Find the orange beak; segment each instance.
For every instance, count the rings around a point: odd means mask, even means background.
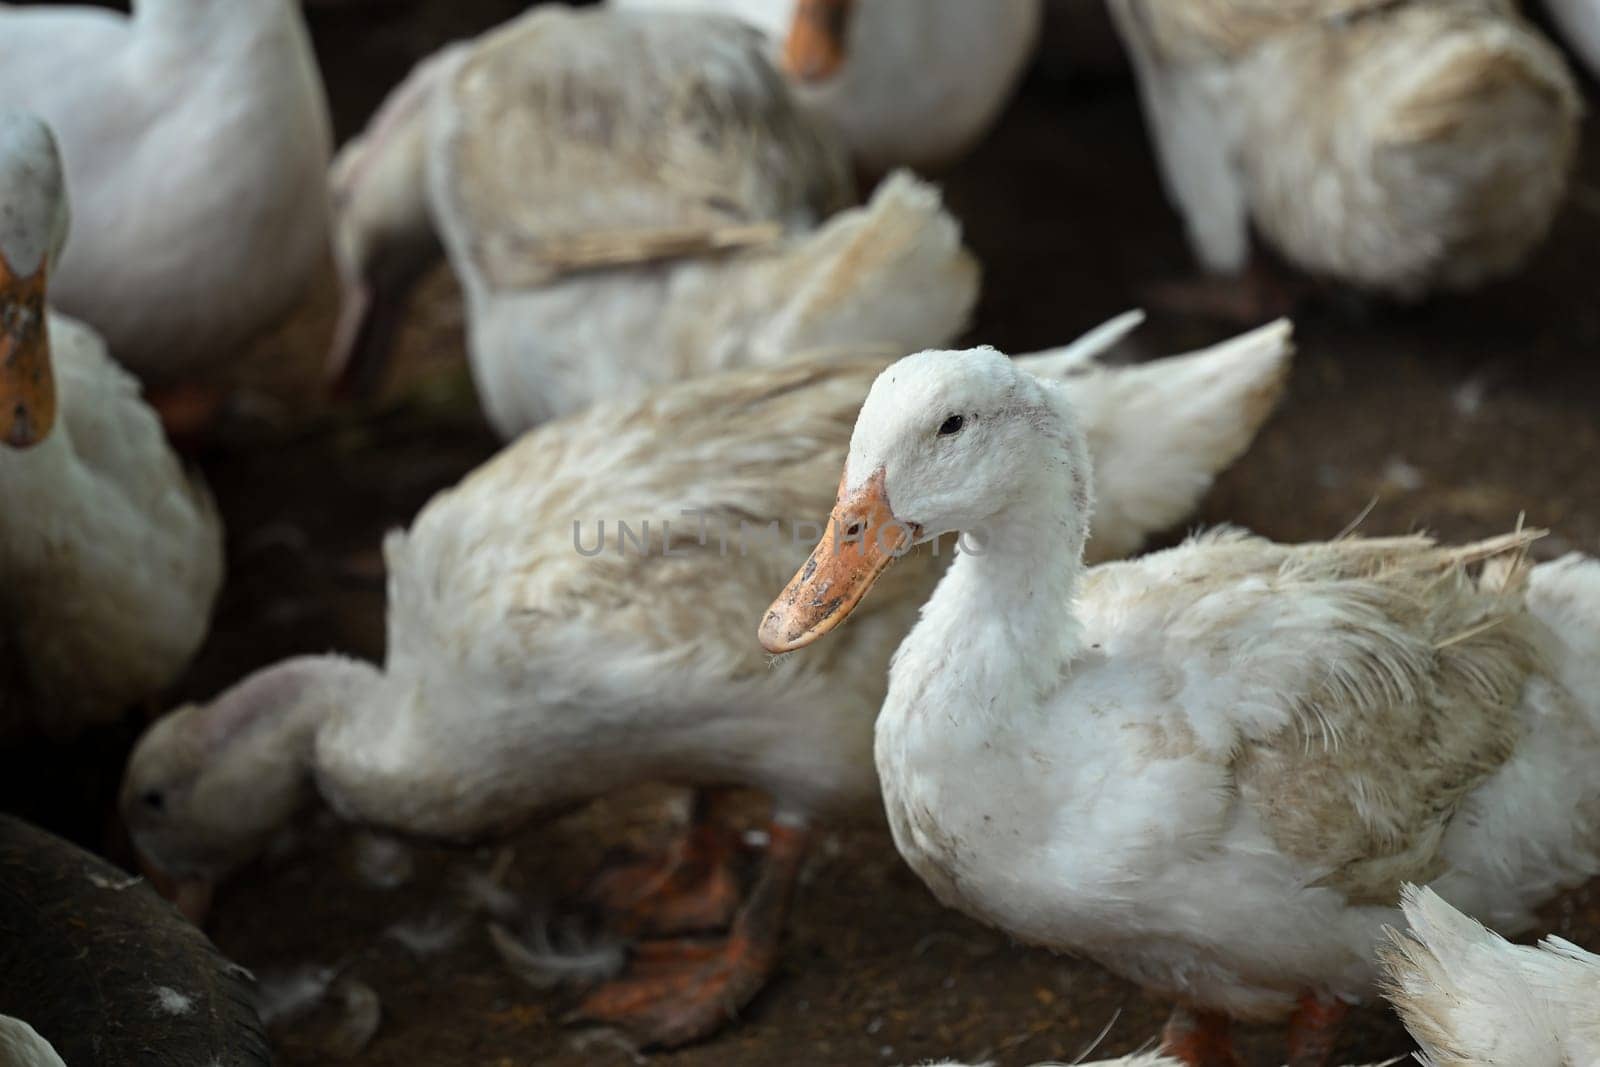
[[[56,414],[56,395],[51,365],[45,311],[46,267],[42,264],[31,276],[19,277],[0,254],[0,441],[15,448],[29,448],[43,441],[52,429]]]
[[[782,653],[800,649],[828,633],[849,616],[888,566],[914,544],[921,530],[894,518],[886,493],[884,472],[880,469],[859,489],[847,495],[843,483],[823,537],[808,560],[767,611],[758,632],[762,644],[769,652]]]
[[[854,0],[799,0],[782,53],[782,67],[789,76],[803,83],[814,84],[830,78],[844,62],[849,21]]]

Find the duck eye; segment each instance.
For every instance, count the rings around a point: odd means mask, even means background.
[[[164,795],[160,790],[148,790],[141,794],[140,799],[144,807],[152,811],[159,812],[164,811],[165,806]]]
[[[958,414],[949,416],[940,426],[937,434],[942,437],[952,436],[960,432],[965,424],[965,416]]]

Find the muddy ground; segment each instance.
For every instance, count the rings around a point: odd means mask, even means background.
[[[1296,316],[1300,354],[1288,400],[1254,448],[1209,494],[1198,520],[1239,523],[1285,541],[1333,535],[1375,500],[1364,529],[1375,534],[1427,528],[1456,539],[1497,533],[1526,516],[1557,531],[1537,552],[1600,551],[1600,308],[1595,299],[1595,249],[1600,246],[1600,145],[1591,145],[1553,239],[1523,275],[1470,296],[1404,309],[1320,293]],[[383,650],[380,535],[490,454],[496,445],[479,419],[461,366],[461,306],[454,285],[443,270],[424,285],[403,340],[402,379],[379,410],[326,411],[310,388],[334,315],[331,277],[322,278],[295,319],[253,351],[241,374],[249,385],[221,439],[198,457],[228,520],[231,571],[212,637],[182,690],[205,696],[251,669],[288,654],[334,648],[376,657]],[[1077,1057],[1099,1037],[1106,1055],[1140,1048],[1157,1032],[1164,1009],[1091,965],[1021,948],[939,907],[901,864],[884,832],[855,830],[830,834],[811,862],[777,977],[734,1028],[703,1047],[650,1057],[665,1067],[900,1064],[944,1056],[1018,1064]],[[343,966],[382,999],[382,1027],[352,1063],[373,1067],[624,1064],[635,1056],[623,1045],[560,1025],[569,995],[526,987],[504,969],[478,921],[465,921],[458,884],[464,872],[491,868],[497,853],[418,853],[415,876],[401,888],[377,889],[356,873],[348,840],[324,830],[307,847],[250,870],[219,897],[213,936],[229,955],[267,976],[307,964]],[[983,150],[944,179],[949,201],[986,269],[985,294],[972,337],[1016,352],[1062,343],[1192,269],[1176,220],[1159,191],[1131,85],[1122,80],[1079,82],[1036,73]],[[312,19],[342,135],[349,135],[416,56],[513,13],[522,5],[495,0],[314,5]],[[679,810],[669,792],[617,798],[512,843],[506,884],[533,899],[580,876],[609,847],[665,834]],[[1128,354],[1142,356],[1207,344],[1232,331],[1221,324],[1156,311]],[[1341,1052],[1350,1063],[1403,1052],[1405,1035],[1377,1009],[1357,1012]],[[1600,945],[1600,904],[1585,890],[1550,908],[1552,930]],[[457,936],[444,952],[419,960],[384,933],[396,924],[436,918]],[[278,1030],[282,1064],[326,1063],[331,1054],[315,1021]],[[1277,1063],[1275,1046],[1256,1038],[1253,1063]]]

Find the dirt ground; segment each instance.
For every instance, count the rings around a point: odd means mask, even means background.
[[[1288,400],[1252,450],[1211,492],[1197,521],[1238,523],[1283,541],[1332,536],[1376,500],[1364,529],[1377,534],[1428,528],[1453,539],[1493,534],[1526,517],[1557,532],[1537,552],[1600,551],[1600,306],[1595,299],[1594,249],[1600,246],[1600,148],[1591,145],[1553,239],[1522,276],[1470,296],[1403,310],[1325,292],[1296,315],[1300,354]],[[332,278],[321,279],[296,319],[255,349],[243,376],[251,382],[223,438],[199,458],[228,522],[231,572],[212,636],[182,692],[206,696],[253,668],[293,653],[331,649],[381,655],[383,600],[379,536],[493,452],[461,368],[461,308],[452,281],[441,271],[424,285],[403,340],[403,379],[381,411],[328,412],[310,389],[333,316]],[[945,1056],[1015,1065],[1077,1058],[1094,1043],[1104,1055],[1141,1048],[1156,1034],[1165,1009],[1089,964],[1020,948],[937,905],[899,861],[885,833],[858,829],[829,835],[810,865],[777,977],[736,1026],[706,1046],[650,1057],[665,1067],[906,1064]],[[356,873],[349,840],[325,827],[300,849],[250,870],[220,895],[213,934],[226,953],[267,977],[307,964],[345,967],[380,996],[383,1023],[353,1064],[377,1067],[625,1064],[636,1055],[614,1040],[561,1026],[570,995],[533,989],[509,974],[461,903],[460,877],[494,864],[496,852],[416,853],[415,875],[400,888],[378,889]],[[1130,83],[1068,80],[1036,74],[983,150],[944,179],[949,201],[986,270],[985,294],[972,337],[1016,352],[1057,344],[1134,304],[1156,283],[1187,277],[1193,265],[1159,189]],[[458,0],[448,3],[322,5],[310,9],[342,135],[348,135],[417,56],[518,11],[517,2]],[[606,847],[665,834],[679,810],[667,792],[616,798],[513,842],[507,885],[535,900],[586,871]],[[1156,312],[1129,353],[1139,357],[1207,344],[1231,332],[1227,326]],[[1404,1033],[1377,1008],[1357,1012],[1341,1052],[1347,1062],[1375,1060],[1407,1049]],[[1600,905],[1591,886],[1549,909],[1552,930],[1600,946]],[[325,1036],[314,1021],[278,1030],[282,1064],[327,1063]],[[457,935],[440,953],[418,959],[384,931],[426,919]],[[1271,1039],[1252,1037],[1253,1063],[1278,1063]]]

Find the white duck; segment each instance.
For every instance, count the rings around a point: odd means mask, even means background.
[[[901,166],[924,170],[951,164],[969,152],[990,129],[1010,99],[1038,40],[1044,0],[988,0],[978,5],[965,0],[610,0],[612,7],[726,14],[740,19],[760,30],[802,104],[841,131],[858,165],[880,174]]]
[[[1429,1067],[1579,1067],[1600,1063],[1600,958],[1558,937],[1546,937],[1538,947],[1514,945],[1449,905],[1431,890],[1409,887],[1401,900],[1408,928],[1406,935],[1391,931],[1391,944],[1382,954],[1388,997],[1424,1051],[1422,1062]]]
[[[98,329],[120,361],[148,381],[165,383],[208,362],[230,359],[235,346],[285,313],[309,280],[327,244],[326,172],[332,139],[326,101],[296,0],[135,0],[132,15],[77,6],[0,7],[0,98],[41,116],[57,134],[74,198],[77,236],[52,278],[55,303]]]
[[[333,656],[299,658],[261,671],[206,705],[188,707],[158,722],[137,745],[124,782],[123,811],[139,848],[156,867],[184,881],[216,878],[246,859],[315,793],[346,819],[423,837],[472,840],[642,780],[760,788],[775,799],[772,840],[761,881],[735,920],[736,938],[661,978],[603,987],[586,1002],[589,1014],[627,1024],[645,1040],[672,1045],[707,1033],[756,992],[775,958],[778,935],[812,820],[869,817],[880,808],[870,752],[872,714],[882,700],[888,660],[947,557],[920,556],[863,628],[871,639],[835,647],[839,655],[772,662],[750,638],[746,620],[799,561],[828,503],[853,416],[883,357],[799,362],[708,377],[604,405],[530,433],[424,509],[408,532],[391,534],[384,547],[389,571],[388,655],[383,669]],[[1200,354],[1109,371],[1089,359],[1130,325],[1124,318],[1072,348],[1034,361],[1082,400],[1099,455],[1110,470],[1092,552],[1118,554],[1187,513],[1218,471],[1242,451],[1279,395],[1288,359],[1288,324],[1277,324]],[[685,873],[718,858],[690,853],[679,870],[670,859],[657,870],[656,927],[715,925],[727,881]]]
[[[1466,909],[1504,927],[1525,927],[1537,903],[1600,869],[1600,561],[1578,556],[1531,568],[1520,561],[1523,534],[1452,549],[1421,536],[1286,546],[1225,530],[1133,562],[1083,569],[1083,549],[1093,502],[1089,448],[1069,395],[989,349],[915,354],[880,375],[859,414],[829,532],[760,625],[762,643],[774,653],[806,646],[853,611],[902,545],[961,531],[968,539],[893,659],[887,697],[876,723],[876,758],[890,822],[899,851],[941,900],[1026,942],[1081,954],[1182,1006],[1167,1029],[1167,1051],[1192,1064],[1231,1064],[1225,1021],[1291,1019],[1291,1067],[1323,1064],[1343,1005],[1372,991],[1373,951],[1405,881],[1431,882]],[[836,657],[837,646],[883,640],[870,626],[815,650]],[[1465,565],[1492,556],[1492,572],[1474,581]]]
[[[1467,288],[1514,269],[1541,242],[1563,199],[1577,139],[1581,106],[1575,85],[1559,53],[1519,17],[1509,0],[1113,0],[1111,5],[1135,65],[1169,195],[1186,221],[1190,241],[1203,266],[1212,272],[1235,273],[1248,264],[1250,223],[1291,263],[1313,274],[1409,300],[1439,289]]]
[[[371,379],[370,364],[384,353],[386,311],[425,261],[437,232],[467,296],[469,353],[481,400],[504,437],[593,403],[687,376],[866,342],[902,351],[951,338],[965,323],[976,298],[979,273],[933,189],[904,174],[890,178],[865,207],[842,211],[853,197],[841,147],[797,111],[752,33],[731,20],[595,10],[546,5],[421,67],[334,168],[341,267],[351,299],[335,352],[347,376]]]
[[[133,379],[112,360],[93,330],[45,308],[46,286],[67,231],[68,205],[60,161],[48,127],[30,114],[0,110],[0,357],[0,497],[11,503],[0,509],[0,648],[5,650],[12,687],[0,718],[0,735],[31,725],[61,735],[123,711],[171,683],[205,636],[210,609],[222,579],[222,531],[208,495],[185,474]]]
[[[0,1064],[4,1067],[66,1067],[52,1045],[24,1021],[0,1014]]]

